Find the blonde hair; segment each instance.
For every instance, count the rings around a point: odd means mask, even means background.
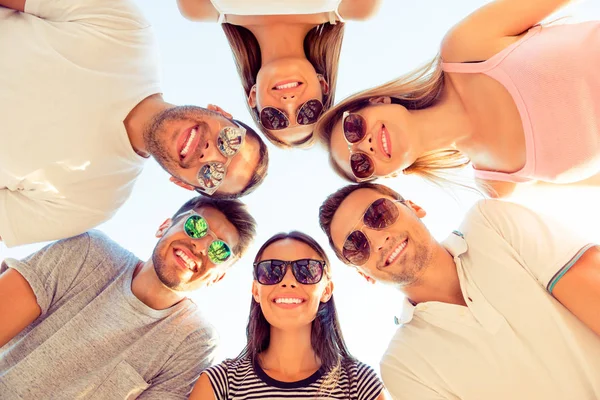
[[[315,131],[322,143],[329,149],[333,128],[338,121],[340,121],[344,112],[355,112],[370,105],[370,99],[383,96],[388,96],[392,98],[392,103],[399,104],[410,110],[424,109],[434,104],[443,90],[445,77],[441,67],[441,58],[438,54],[432,61],[417,69],[407,75],[381,85],[355,94],[345,99],[322,115],[315,127]],[[450,170],[466,166],[470,161],[464,154],[454,149],[442,149],[423,154],[410,166],[404,170],[404,174],[416,174],[437,184],[449,181],[444,175]],[[356,183],[356,178],[352,175],[347,174],[334,160],[330,151],[330,163],[335,171],[341,176]]]
[[[304,40],[304,48],[306,56],[315,69],[317,74],[321,74],[329,85],[329,94],[323,93],[323,111],[328,110],[333,104],[337,80],[338,66],[344,31],[344,23],[339,22],[335,24],[325,23],[318,25],[309,31]],[[256,82],[256,78],[261,66],[261,54],[259,45],[257,40],[251,31],[241,26],[225,23],[222,26],[231,48],[238,73],[240,77],[245,94],[248,97],[252,88]],[[300,141],[289,143],[281,140],[264,128],[260,122],[258,108],[247,106],[256,124],[270,142],[279,148],[301,147],[306,148],[312,146],[316,141],[315,134],[311,133],[308,137]]]

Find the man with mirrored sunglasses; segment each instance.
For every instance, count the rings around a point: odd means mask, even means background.
[[[9,246],[60,239],[82,233],[108,220],[126,201],[148,158],[152,157],[172,176],[171,181],[182,187],[217,198],[236,198],[252,192],[266,177],[268,162],[266,145],[253,129],[234,119],[219,107],[176,106],[165,101],[160,85],[157,49],[152,28],[132,0],[51,1],[33,0],[0,0],[0,53],[6,62],[0,64],[0,231],[0,240]]]
[[[241,202],[200,196],[190,200],[160,226],[156,235],[159,239],[149,260],[143,262],[98,231],[93,231],[68,239],[56,242],[22,260],[6,259],[0,267],[0,398],[4,400],[53,398],[58,399],[186,399],[202,370],[212,364],[217,343],[214,329],[202,315],[196,304],[186,297],[189,293],[220,281],[225,275],[229,267],[243,255],[255,236],[255,221]]]
[[[421,221],[426,211],[383,185],[363,183],[345,187],[330,196],[320,208],[320,223],[339,259],[354,267],[370,282],[381,282],[393,285],[405,295],[400,317],[395,320],[400,325],[381,362],[381,372],[385,384],[395,399],[585,399],[600,398],[600,249],[572,232],[520,205],[494,200],[480,200],[467,214],[460,228],[439,244]]]

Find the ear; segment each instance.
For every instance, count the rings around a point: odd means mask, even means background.
[[[253,281],[252,286],[252,295],[254,299],[257,303],[260,303],[260,297],[258,291],[258,285],[256,281]]]
[[[417,216],[417,217],[422,218],[426,216],[426,211],[422,208],[416,204],[409,200],[406,200],[405,202],[407,206],[413,210]]]
[[[162,238],[166,232],[171,226],[172,225],[172,221],[171,218],[167,218],[160,226],[157,231],[155,235],[158,238]]]
[[[331,298],[333,293],[334,285],[332,281],[328,280],[327,284],[323,293],[320,300],[323,303],[327,303]]]
[[[328,95],[330,92],[330,87],[328,83],[322,74],[317,74],[317,77],[321,86],[322,94],[324,95]]]
[[[391,97],[387,96],[381,96],[377,97],[373,97],[369,99],[369,103],[372,104],[391,104]]]
[[[232,119],[232,115],[225,111],[220,107],[216,105],[210,104],[208,104],[207,109],[218,113],[224,117],[228,119]]]
[[[374,279],[363,272],[357,269],[357,272],[368,282],[372,284],[375,284],[376,282]]]
[[[256,93],[257,89],[255,84],[251,89],[249,94],[248,95],[247,102],[251,109],[252,108],[256,108],[257,106],[256,97]]]
[[[171,176],[169,180],[174,183],[178,186],[191,191],[195,190],[194,186],[193,186],[182,181],[175,177]]]

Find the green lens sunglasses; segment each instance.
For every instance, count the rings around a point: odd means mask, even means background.
[[[205,218],[198,214],[192,211],[190,216],[187,217],[183,226],[185,233],[192,239],[200,239],[208,235],[212,236],[213,240],[208,247],[208,257],[213,264],[220,264],[225,262],[230,259],[233,255],[231,248],[227,243],[219,239],[218,238],[215,233],[210,230],[209,225]]]

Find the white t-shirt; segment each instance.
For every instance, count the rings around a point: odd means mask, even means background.
[[[443,244],[454,257],[463,294],[468,307],[436,302],[425,302],[414,306],[406,300],[400,319],[401,324],[381,362],[381,371],[384,382],[395,399],[432,399],[489,400],[499,399],[590,400],[600,398],[600,338],[557,301],[548,291],[590,246],[587,242],[551,221],[543,219],[525,207],[503,201],[488,200],[477,203],[468,214],[459,232],[452,234]]]
[[[128,0],[92,0],[83,2],[74,0],[27,0],[24,14],[0,6],[0,236],[8,246],[58,239],[79,234],[109,219],[130,195],[133,183],[141,171],[144,160],[132,149],[123,121],[132,109],[144,98],[159,92],[158,66],[153,32],[137,8]]]

